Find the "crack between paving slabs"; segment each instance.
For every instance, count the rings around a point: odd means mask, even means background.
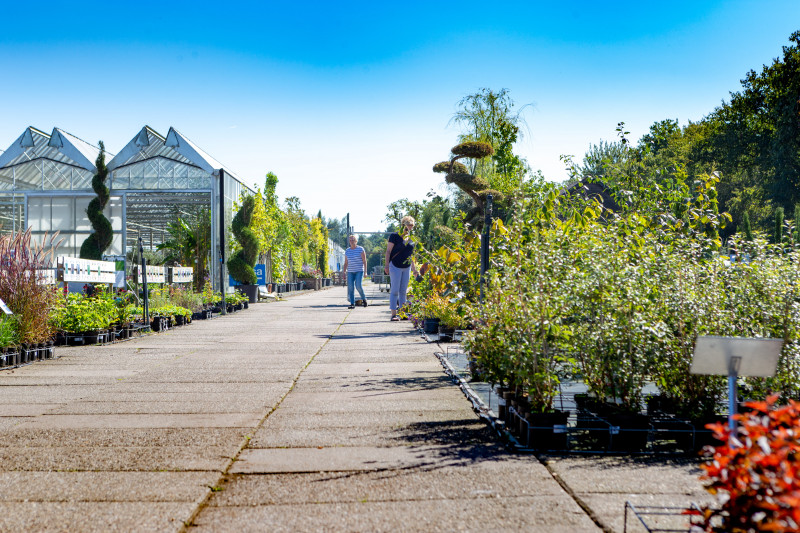
[[[435,352],[435,355],[449,376],[457,383],[467,399],[472,403],[473,408],[484,421],[493,428],[501,440],[505,440],[506,448],[512,451],[516,450],[514,446],[510,446],[508,441],[516,441],[511,434],[500,429],[493,418],[493,412],[486,413],[487,408],[480,408],[482,403],[466,381],[450,364],[444,357],[439,357]],[[548,461],[533,453],[536,458],[546,469],[551,476],[568,495],[604,533],[616,533],[613,529],[606,525],[600,518],[571,488],[550,466]],[[441,345],[437,342],[437,346],[441,351]]]
[[[188,528],[194,525],[194,521],[201,511],[205,509],[216,490],[227,477],[232,466],[237,461],[243,450],[247,448],[252,437],[263,425],[270,415],[277,410],[285,399],[293,390],[300,377],[340,329],[350,315],[349,311],[342,321],[300,370],[293,380],[289,388],[278,401],[264,416],[248,434],[244,438],[238,450],[228,463],[221,473],[214,485],[210,487],[204,498],[201,499],[192,513],[183,523],[182,527],[177,532],[184,533],[188,532]]]

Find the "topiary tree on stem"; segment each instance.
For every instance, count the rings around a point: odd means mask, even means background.
[[[232,232],[241,246],[240,250],[234,255],[228,263],[228,269],[233,279],[244,285],[257,285],[257,277],[254,269],[258,253],[258,240],[256,235],[250,227],[255,206],[255,196],[249,195],[242,198],[242,205],[232,221]]]
[[[92,180],[92,187],[97,196],[89,204],[86,210],[87,215],[94,231],[81,245],[79,258],[95,260],[102,260],[103,252],[111,245],[113,234],[111,222],[104,216],[103,211],[110,198],[110,192],[105,183],[108,175],[108,170],[105,164],[105,156],[104,143],[99,141],[100,152],[96,160],[96,172]]]
[[[469,173],[468,168],[457,160],[464,158],[480,159],[490,156],[495,152],[491,144],[485,142],[469,141],[457,145],[451,149],[452,156],[449,161],[445,161],[435,164],[432,171],[439,173],[445,173],[445,181],[455,185],[473,199],[476,207],[467,215],[466,219],[475,222],[479,220],[484,208],[486,195],[492,194],[495,202],[500,201],[503,195],[498,191],[490,189],[488,182],[481,178]]]

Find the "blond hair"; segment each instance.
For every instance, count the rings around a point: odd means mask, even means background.
[[[415,219],[409,215],[405,216],[401,219],[401,225],[404,226],[408,224],[416,225],[415,224]]]

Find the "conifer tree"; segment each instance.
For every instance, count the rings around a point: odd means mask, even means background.
[[[753,239],[751,225],[750,221],[749,212],[745,211],[742,216],[742,226],[743,232],[747,241],[752,241]]]
[[[100,152],[95,163],[96,172],[92,180],[92,187],[97,196],[89,204],[86,210],[87,215],[94,231],[81,245],[80,258],[96,260],[102,260],[103,253],[111,244],[113,237],[112,223],[104,216],[103,211],[110,198],[110,192],[106,184],[108,170],[105,164],[105,156],[104,143],[99,141]]]
[[[228,261],[228,269],[231,275],[236,281],[245,285],[255,285],[258,281],[254,268],[258,253],[258,238],[250,227],[255,204],[255,196],[249,195],[242,198],[242,205],[232,221],[232,230],[242,249]]]

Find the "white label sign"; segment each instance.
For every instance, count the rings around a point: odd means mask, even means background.
[[[57,269],[47,268],[45,269],[38,269],[38,275],[37,282],[41,285],[55,285],[57,278],[56,273]]]
[[[0,310],[1,310],[7,315],[11,315],[14,313],[8,307],[2,299],[0,299]]]
[[[114,262],[90,260],[63,256],[57,258],[58,272],[58,280],[64,282],[114,283],[116,278],[116,266]]]
[[[166,279],[165,274],[165,266],[146,265],[146,275],[148,284],[153,283],[165,283]],[[141,270],[141,266],[138,266],[137,277],[138,283],[143,283]]]
[[[193,280],[193,267],[171,267],[172,273],[172,283],[191,283]]]

